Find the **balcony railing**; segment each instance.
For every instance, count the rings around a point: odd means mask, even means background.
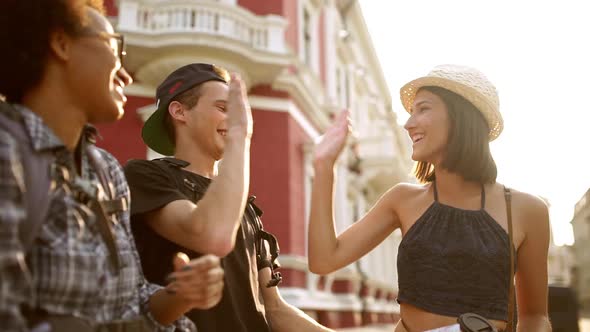
[[[286,53],[284,36],[287,23],[283,17],[275,15],[258,16],[236,5],[208,0],[197,0],[193,1],[179,0],[162,1],[148,0],[121,0],[120,5],[118,28],[120,31],[153,35],[187,33],[197,33],[226,38],[243,43],[255,49],[282,54]]]

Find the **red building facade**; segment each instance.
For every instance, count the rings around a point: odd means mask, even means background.
[[[153,0],[107,0],[108,13],[119,32],[125,35],[128,46],[125,66],[134,78],[134,84],[126,89],[128,99],[125,116],[117,124],[99,127],[103,139],[100,144],[111,152],[123,163],[132,158],[151,158],[157,156],[141,142],[140,132],[143,122],[155,109],[155,87],[173,70],[190,62],[210,62],[240,73],[247,83],[254,120],[254,132],[251,151],[251,193],[257,196],[257,203],[264,209],[264,227],[277,236],[280,244],[283,281],[280,291],[287,301],[301,308],[328,327],[345,327],[396,321],[399,312],[395,300],[397,292],[396,256],[399,234],[394,234],[372,253],[359,262],[322,278],[308,272],[306,254],[307,215],[309,208],[310,184],[313,173],[310,163],[313,143],[327,127],[334,112],[349,108],[359,136],[339,164],[336,198],[337,229],[342,230],[363,214],[382,192],[395,183],[404,180],[409,172],[407,142],[403,140],[391,106],[391,98],[373,48],[357,1],[315,0],[192,0],[157,1]]]

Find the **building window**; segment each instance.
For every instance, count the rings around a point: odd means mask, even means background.
[[[349,87],[349,78],[347,73],[345,69],[341,65],[336,68],[336,94],[338,102],[338,106],[345,108],[350,108]]]
[[[349,76],[347,72],[345,72],[344,79],[344,89],[345,93],[344,100],[344,104],[345,108],[350,109],[350,81]]]
[[[318,33],[319,15],[319,8],[311,2],[305,1],[299,1],[299,12],[298,16],[299,22],[299,57],[302,63],[303,63],[314,73],[319,73],[319,37]]]
[[[336,80],[335,78],[336,86],[336,96],[339,102],[341,101],[342,88],[341,81],[341,71],[338,67],[336,70]]]
[[[312,47],[311,41],[312,37],[311,32],[311,20],[309,11],[306,7],[303,10],[303,44],[304,60],[306,64],[311,65],[312,63],[312,54],[311,45]]]

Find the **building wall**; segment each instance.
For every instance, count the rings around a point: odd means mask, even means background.
[[[277,236],[281,249],[280,259],[284,280],[280,292],[288,302],[301,308],[327,326],[344,327],[396,321],[400,310],[395,301],[397,292],[395,255],[400,238],[399,234],[392,235],[361,261],[323,277],[310,273],[307,267],[306,238],[312,176],[311,157],[313,143],[330,123],[330,118],[343,109],[349,109],[359,135],[354,147],[347,147],[338,165],[339,171],[336,181],[335,206],[338,231],[342,231],[363,215],[387,188],[407,178],[409,164],[399,160],[407,155],[408,146],[399,140],[401,130],[392,112],[389,91],[375,55],[358,4],[349,1],[346,12],[340,12],[339,1],[291,0],[262,1],[248,0],[194,0],[189,4],[179,0],[160,1],[156,7],[148,0],[112,0],[107,6],[111,15],[119,15],[119,31],[125,34],[129,45],[126,66],[134,75],[135,83],[125,91],[130,96],[123,119],[117,124],[99,127],[105,138],[100,144],[114,153],[122,163],[131,158],[148,158],[148,150],[140,139],[141,122],[155,109],[152,95],[160,81],[171,71],[184,64],[198,61],[213,62],[241,73],[248,84],[254,120],[254,130],[251,149],[251,193],[257,196],[256,203],[264,210],[263,221],[266,229]],[[262,25],[269,43],[249,38]],[[235,24],[246,24],[245,35],[235,35]],[[340,30],[346,30],[351,38],[342,38]],[[234,21],[233,15],[242,15],[243,20]],[[223,16],[230,7],[231,16]],[[185,6],[179,12],[176,4]]]
[[[572,269],[574,264],[573,247],[569,246],[557,246],[551,243],[549,248],[548,261],[548,279],[550,285],[572,286]]]
[[[305,220],[303,194],[302,145],[307,139],[304,133],[287,113],[273,111],[253,110],[255,126],[251,150],[251,192],[257,196],[257,201],[264,212],[263,220],[266,228],[278,237],[282,252],[305,256],[305,238],[303,221]]]
[[[299,0],[283,0],[284,4],[283,17],[289,20],[289,24],[287,28],[285,37],[288,45],[290,45],[292,51],[297,52],[299,48],[299,30],[300,22],[298,18],[298,12],[299,14],[298,6]]]
[[[572,223],[574,234],[574,253],[575,263],[573,277],[573,284],[576,290],[579,302],[585,310],[590,310],[590,191],[589,189],[576,205],[574,217]]]
[[[238,0],[238,5],[249,10],[257,15],[266,15],[273,14],[275,15],[284,16],[285,3],[282,1],[270,1],[248,0]],[[295,0],[290,2],[296,2]]]
[[[105,8],[107,17],[108,16],[117,16],[118,14],[118,10],[116,2],[116,0],[105,0],[104,3]]]
[[[98,125],[97,128],[102,138],[97,143],[98,146],[109,151],[124,165],[130,159],[142,159],[146,158],[147,152],[147,148],[141,138],[141,130],[143,122],[136,109],[155,103],[155,99],[147,97],[127,96],[128,100],[124,110],[126,110],[122,119],[114,123],[105,125]]]

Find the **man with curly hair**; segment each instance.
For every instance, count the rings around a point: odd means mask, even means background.
[[[132,81],[120,63],[124,54],[123,36],[114,33],[112,26],[102,14],[102,0],[1,0],[0,40],[3,50],[0,54],[0,94],[4,100],[0,104],[0,163],[0,325],[3,331],[181,331],[194,330],[194,325],[182,315],[193,308],[207,309],[219,302],[223,285],[223,272],[216,257],[206,256],[190,261],[178,255],[174,259],[174,269],[165,288],[147,283],[143,275],[129,224],[129,189],[120,165],[111,155],[93,146],[95,134],[88,124],[114,121],[121,117],[125,100],[123,88]],[[31,172],[31,153],[51,157],[48,168],[37,172]],[[48,191],[47,205],[30,200],[31,193]],[[46,211],[34,232],[26,228],[45,206]],[[51,186],[44,188],[31,179],[47,178],[51,174]],[[27,135],[17,135],[11,129],[18,128]],[[28,236],[33,239],[30,244],[22,240]]]

